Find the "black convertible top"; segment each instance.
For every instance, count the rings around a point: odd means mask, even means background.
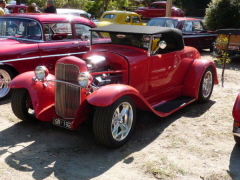
[[[146,35],[150,35],[161,34],[161,40],[165,40],[167,42],[168,46],[172,46],[172,49],[176,50],[180,50],[184,48],[184,44],[182,35],[181,31],[175,28],[164,27],[154,26],[149,26],[131,25],[127,25],[111,24],[113,25],[104,26],[90,29],[90,31],[101,32],[107,32],[111,34],[119,33],[128,34],[135,35],[133,34],[139,35],[137,34]]]
[[[231,35],[229,34],[236,35],[240,35],[240,29],[219,29],[215,32],[218,34],[228,34]]]
[[[127,25],[111,24],[113,25],[104,26],[90,29],[90,31],[94,31],[109,32],[113,32],[111,33],[117,32],[126,33],[137,34],[141,34],[152,35],[156,34],[175,33],[181,36],[182,36],[181,31],[178,30],[178,29],[166,27],[149,26],[133,25]]]

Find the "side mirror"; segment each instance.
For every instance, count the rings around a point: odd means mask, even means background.
[[[158,47],[161,49],[165,49],[167,45],[166,41],[163,40],[158,43]]]

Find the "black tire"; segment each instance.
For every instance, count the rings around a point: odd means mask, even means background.
[[[12,89],[8,86],[11,81],[14,77],[14,73],[10,70],[10,68],[4,66],[0,66],[0,100],[2,100],[6,99],[10,97],[12,93]]]
[[[205,71],[202,77],[199,89],[198,102],[206,102],[210,99],[212,92],[214,84],[214,76],[212,67],[208,67]]]
[[[240,137],[234,135],[234,139],[237,145],[240,145]]]
[[[96,138],[100,143],[109,147],[117,147],[121,146],[126,143],[132,134],[135,127],[136,119],[136,110],[135,105],[132,99],[128,96],[124,96],[115,101],[112,105],[105,107],[97,107],[95,113],[94,112],[93,125],[93,131]],[[122,114],[120,113],[123,113],[122,118],[115,118],[115,122],[113,125],[114,116],[118,115]],[[125,128],[128,127],[128,129],[124,131],[123,128]],[[114,128],[116,131],[115,136],[114,133]],[[126,109],[122,108],[124,107],[128,107]],[[116,136],[120,134],[123,136]]]
[[[20,89],[14,89],[13,92],[11,102],[11,106],[14,114],[20,119],[24,121],[35,121],[37,120],[35,116],[33,108],[31,99],[29,94],[27,90],[27,89],[22,88]]]

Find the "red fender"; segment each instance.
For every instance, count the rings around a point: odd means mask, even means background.
[[[217,75],[215,64],[211,61],[203,59],[196,59],[191,66],[188,71],[183,82],[184,87],[183,88],[183,95],[193,97],[198,97],[200,83],[202,78],[203,74],[208,67],[212,67],[214,75],[214,84],[218,84],[218,80]]]
[[[239,93],[235,101],[232,112],[232,117],[233,115],[234,120],[240,122],[240,93]]]
[[[91,105],[103,107],[106,106],[108,106],[115,102],[116,100],[125,95],[131,95],[129,94],[140,96],[141,94],[134,88],[130,86],[121,84],[110,84],[112,85],[107,85],[100,88],[96,91],[93,92],[87,99],[87,100]]]
[[[30,95],[35,113],[35,114],[37,118],[38,119],[42,121],[52,121],[53,116],[54,118],[55,112],[53,107],[54,101],[54,91],[55,89],[54,82],[51,82],[51,85],[45,81],[46,82],[36,81],[32,80],[35,76],[35,75],[33,71],[29,71],[21,74],[15,77],[11,82],[9,86],[12,88],[23,88],[27,89]],[[45,78],[48,79],[46,80],[55,79],[55,76],[51,74],[47,74],[49,75]]]

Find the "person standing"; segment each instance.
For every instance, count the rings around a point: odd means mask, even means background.
[[[43,9],[38,6],[37,6],[39,11],[46,13],[57,13],[56,9],[54,5],[54,1],[52,0],[47,0],[46,6],[48,6],[44,9]]]
[[[3,10],[5,15],[6,14],[9,14],[9,11],[6,7],[6,1],[4,0],[0,0],[0,6]]]
[[[1,16],[5,14],[4,10],[0,7],[0,16]]]

